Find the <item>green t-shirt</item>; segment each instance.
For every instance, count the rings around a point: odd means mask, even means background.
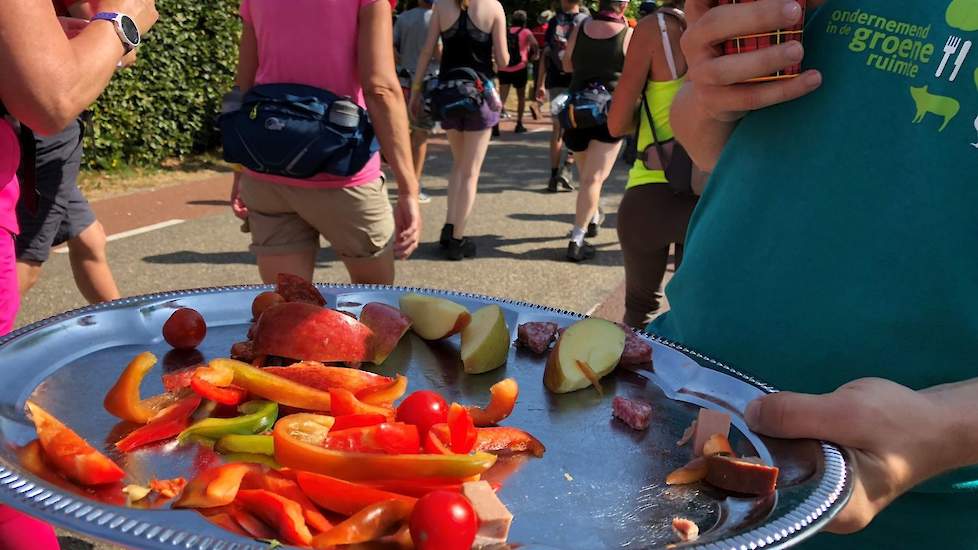
[[[649,328],[784,389],[825,393],[848,381],[867,376],[884,377],[915,388],[978,377],[978,0],[910,1],[829,0],[809,16],[805,31],[806,66],[823,71],[823,87],[805,98],[754,113],[739,123],[690,222],[682,266],[666,291],[672,310]],[[932,547],[978,548],[978,483],[978,469],[971,467],[930,483],[897,502],[860,535],[845,538],[822,536],[814,540],[835,548]]]

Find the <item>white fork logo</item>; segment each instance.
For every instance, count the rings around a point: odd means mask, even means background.
[[[957,50],[961,43],[961,38],[952,35],[948,39],[944,48],[944,56],[935,74],[935,77],[941,77],[947,64],[951,57]]]

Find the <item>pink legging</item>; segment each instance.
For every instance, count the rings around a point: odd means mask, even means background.
[[[7,550],[58,550],[60,546],[53,528],[49,525],[4,505],[0,505],[0,548]]]

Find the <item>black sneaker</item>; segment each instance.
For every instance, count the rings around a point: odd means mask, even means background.
[[[514,130],[514,133],[518,134],[525,133],[527,132],[527,128],[521,123],[517,123]]]
[[[593,222],[588,224],[586,232],[584,237],[590,238],[594,238],[598,236],[599,230],[599,225]]]
[[[500,130],[498,124],[492,128],[491,137],[500,137]]]
[[[551,193],[557,193],[558,191],[559,179],[559,175],[552,175],[549,181],[548,186],[548,191]]]
[[[579,262],[593,258],[595,255],[595,251],[594,247],[585,241],[580,245],[573,241],[569,241],[566,257],[570,262]]]
[[[558,180],[562,188],[567,191],[572,191],[576,189],[571,182],[572,177],[572,172],[571,168],[573,165],[573,163],[569,164],[565,163],[562,167],[558,176]]]
[[[440,237],[439,244],[441,248],[447,248],[453,236],[454,230],[454,224],[445,224],[442,229]]]
[[[450,239],[449,243],[445,252],[446,258],[452,261],[459,261],[465,258],[476,257],[476,245],[472,240],[463,237],[462,239]]]

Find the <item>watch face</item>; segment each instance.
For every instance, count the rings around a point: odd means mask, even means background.
[[[122,16],[120,22],[122,30],[128,40],[134,44],[138,44],[140,40],[140,35],[137,27],[134,21],[129,16]]]

